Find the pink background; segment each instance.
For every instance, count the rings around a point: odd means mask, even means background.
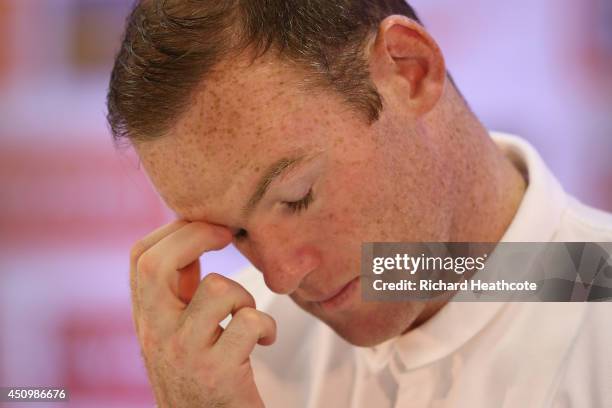
[[[171,218],[139,169],[133,152],[114,150],[104,117],[108,77],[129,2],[114,0],[0,0],[0,386],[56,385],[70,388],[73,407],[136,407],[153,405],[131,324],[128,281],[128,253],[132,242]],[[612,211],[612,3],[606,0],[518,0],[513,2],[484,0],[418,0],[413,3],[446,54],[448,67],[472,107],[489,128],[516,133],[532,141],[569,192],[592,205]],[[232,274],[247,264],[232,248],[203,257],[204,270]]]

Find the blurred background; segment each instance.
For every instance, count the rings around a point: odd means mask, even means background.
[[[65,386],[71,390],[71,407],[152,407],[152,400],[131,323],[128,277],[128,254],[131,243],[172,218],[140,170],[133,151],[114,149],[105,121],[105,94],[113,59],[131,2],[120,0],[0,0],[0,386]],[[591,205],[612,211],[612,0],[413,0],[413,4],[446,54],[448,67],[472,107],[489,128],[518,134],[532,142],[569,192]],[[233,274],[247,263],[231,248],[205,257],[204,270]]]

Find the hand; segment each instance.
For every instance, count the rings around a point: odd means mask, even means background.
[[[159,406],[176,408],[189,407],[264,407],[255,384],[249,357],[256,344],[269,345],[275,341],[276,325],[271,316],[256,310],[254,298],[239,284],[218,274],[209,274],[200,283],[200,269],[199,258],[204,252],[221,249],[231,243],[232,235],[228,229],[203,222],[189,222],[180,220],[163,226],[134,245],[131,255],[130,281],[134,321],[149,379]],[[231,313],[233,317],[225,330],[218,324]]]

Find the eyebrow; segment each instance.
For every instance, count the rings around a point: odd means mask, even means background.
[[[287,158],[283,158],[272,164],[260,179],[253,193],[247,203],[243,208],[243,217],[248,217],[265,195],[271,183],[276,179],[288,171],[303,160],[307,156],[303,155]]]

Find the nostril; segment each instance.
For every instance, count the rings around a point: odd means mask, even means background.
[[[282,260],[276,259],[276,262],[266,265],[268,268],[264,269],[264,275],[267,286],[275,293],[284,294],[289,294],[298,289],[305,279],[320,266],[320,257],[311,251],[298,251],[290,257]]]
[[[283,295],[291,293],[291,291],[285,276],[278,274],[270,273],[270,271],[263,271],[264,279],[266,286],[273,292],[277,294]]]

